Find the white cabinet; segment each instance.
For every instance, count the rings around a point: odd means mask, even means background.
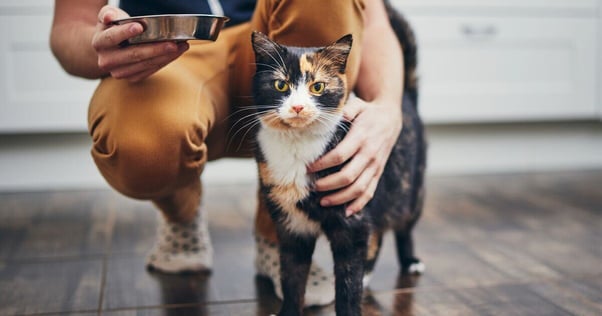
[[[598,76],[602,69],[599,51],[602,39],[599,12],[600,0],[391,0],[393,4],[402,10],[413,24],[418,36],[420,51],[421,112],[428,123],[535,121],[602,118],[602,82]],[[0,42],[0,133],[85,131],[87,106],[97,82],[71,77],[64,72],[51,54],[48,42],[53,6],[52,0],[0,0],[0,26],[2,38]]]
[[[595,9],[597,8],[599,0],[389,0],[394,4],[404,9],[427,11],[435,11],[449,13],[457,9],[462,10],[466,13],[468,11],[473,11],[494,10],[487,13],[496,14],[510,12],[514,14],[528,14],[535,15],[543,13],[564,14],[572,14],[574,13],[596,15]]]
[[[574,119],[592,119],[597,117],[597,26],[597,2],[593,0],[520,1],[470,0],[443,1],[439,0],[402,0],[394,2],[407,16],[415,29],[419,44],[419,70],[421,90],[421,111],[426,121],[432,123],[534,121]]]
[[[86,117],[88,102],[97,82],[72,77],[66,74],[52,55],[48,41],[52,17],[52,1],[48,0],[40,1],[4,0],[0,5],[0,28],[2,32],[2,41],[0,41],[0,133],[47,132],[86,131]]]

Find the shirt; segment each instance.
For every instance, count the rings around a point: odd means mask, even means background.
[[[120,7],[131,16],[166,14],[210,14],[230,17],[230,19],[226,26],[232,26],[250,20],[255,8],[255,0],[161,0],[120,0]]]

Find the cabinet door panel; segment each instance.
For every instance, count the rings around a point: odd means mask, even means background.
[[[401,9],[408,8],[431,8],[435,10],[455,8],[470,9],[479,9],[506,10],[510,9],[523,10],[528,9],[542,10],[546,12],[557,10],[565,14],[567,10],[574,12],[585,13],[592,15],[596,14],[594,10],[598,7],[597,0],[392,0],[390,1]],[[529,11],[532,13],[535,11]]]
[[[595,114],[595,58],[596,20],[587,18],[525,18],[420,16],[414,15],[410,19],[415,28],[420,46],[421,110],[426,120],[432,122],[508,121],[592,118]]]
[[[97,82],[88,80],[74,78],[65,73],[52,55],[48,42],[51,20],[50,15],[34,15],[20,16],[12,15],[10,16],[0,16],[0,27],[5,30],[9,30],[0,43],[0,67],[2,75],[0,79],[0,132],[73,131],[86,131],[86,122],[87,103],[92,94]]]

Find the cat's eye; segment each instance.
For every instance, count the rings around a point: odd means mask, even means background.
[[[323,93],[325,88],[325,83],[323,82],[315,82],[317,83],[313,83],[310,87],[310,91],[311,93],[319,95]]]
[[[289,84],[282,80],[275,80],[274,83],[274,87],[277,91],[281,92],[285,92],[289,90]]]

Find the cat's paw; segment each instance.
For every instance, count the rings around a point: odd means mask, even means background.
[[[426,266],[420,259],[416,258],[409,258],[402,261],[402,273],[405,274],[409,274],[418,275],[423,274],[426,270]]]
[[[362,283],[364,288],[367,288],[370,282],[372,277],[372,273],[365,273],[362,279]]]

